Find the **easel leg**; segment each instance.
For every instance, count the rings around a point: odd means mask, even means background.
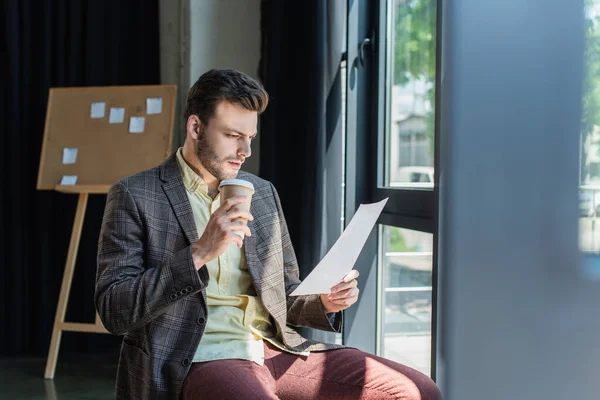
[[[80,193],[74,222],[69,247],[67,260],[65,266],[59,299],[55,317],[52,337],[46,366],[45,375],[45,379],[53,379],[54,377],[58,354],[62,333],[62,326],[64,322],[67,308],[69,294],[73,277],[77,255],[87,203],[88,197],[88,193]]]

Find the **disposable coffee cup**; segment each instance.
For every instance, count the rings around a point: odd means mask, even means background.
[[[241,210],[246,211],[250,210],[251,199],[254,192],[254,187],[252,183],[241,179],[225,179],[219,184],[220,200],[222,205],[228,198],[246,195],[247,199],[243,202],[237,205]],[[243,224],[247,224],[247,219],[243,218],[238,218],[236,221],[242,222]],[[245,234],[241,231],[233,231],[244,239]]]

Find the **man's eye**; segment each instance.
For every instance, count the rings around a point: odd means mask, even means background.
[[[239,135],[231,134],[226,134],[227,137],[233,138],[237,138],[238,136]]]

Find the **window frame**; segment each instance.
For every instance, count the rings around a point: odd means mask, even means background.
[[[393,5],[393,0],[348,0],[348,48],[346,132],[346,164],[345,227],[351,219],[359,204],[376,202],[388,197],[388,201],[377,223],[429,233],[433,234],[431,350],[431,378],[436,379],[436,369],[438,330],[438,268],[437,264],[440,157],[439,134],[442,0],[437,0],[436,33],[436,49],[434,159],[434,188],[408,188],[384,186],[385,170],[385,142],[388,135],[386,122],[391,91],[387,91],[387,54],[391,54],[391,40],[385,40],[392,37],[389,7]],[[382,249],[378,239],[381,228],[378,224],[369,238],[357,262],[358,266],[366,271],[367,281],[361,291],[361,304],[357,310],[345,311],[351,326],[344,328],[344,343],[357,346],[367,351],[371,350],[379,354],[382,347],[382,335],[380,331],[382,319],[380,307],[382,291],[379,255]],[[372,321],[367,312],[377,309],[374,329],[359,328],[364,339],[359,339],[352,323],[356,317],[363,321]],[[365,38],[370,38],[370,44],[361,46]],[[363,63],[359,60],[362,46],[364,56]],[[374,293],[374,299],[364,297]]]

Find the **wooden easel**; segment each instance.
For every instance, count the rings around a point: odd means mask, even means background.
[[[58,185],[55,190],[65,193],[79,193],[79,197],[64,271],[58,303],[56,311],[53,330],[45,372],[45,378],[50,380],[54,378],[60,344],[63,331],[98,333],[109,333],[102,324],[98,315],[96,314],[95,323],[81,323],[65,322],[65,317],[68,304],[68,300],[76,262],[78,250],[89,194],[107,194],[111,186],[98,185],[94,186],[64,186]]]
[[[107,333],[97,314],[94,323],[81,323],[65,322],[68,301],[89,194],[105,194],[109,192],[111,185],[123,178],[158,165],[170,155],[175,114],[177,86],[173,85],[148,85],[144,86],[120,86],[65,88],[50,88],[37,185],[37,190],[54,190],[65,193],[78,194],[79,198],[68,251],[56,313],[45,373],[46,380],[54,378],[60,344],[63,331],[95,333]],[[130,121],[132,117],[142,118],[142,128],[131,129]],[[65,149],[77,150],[74,161],[65,161]],[[68,176],[75,177],[76,185],[56,185]],[[161,106],[150,111],[150,100],[161,102]],[[101,116],[94,112],[94,105],[101,105]],[[120,119],[111,113],[119,111]]]

